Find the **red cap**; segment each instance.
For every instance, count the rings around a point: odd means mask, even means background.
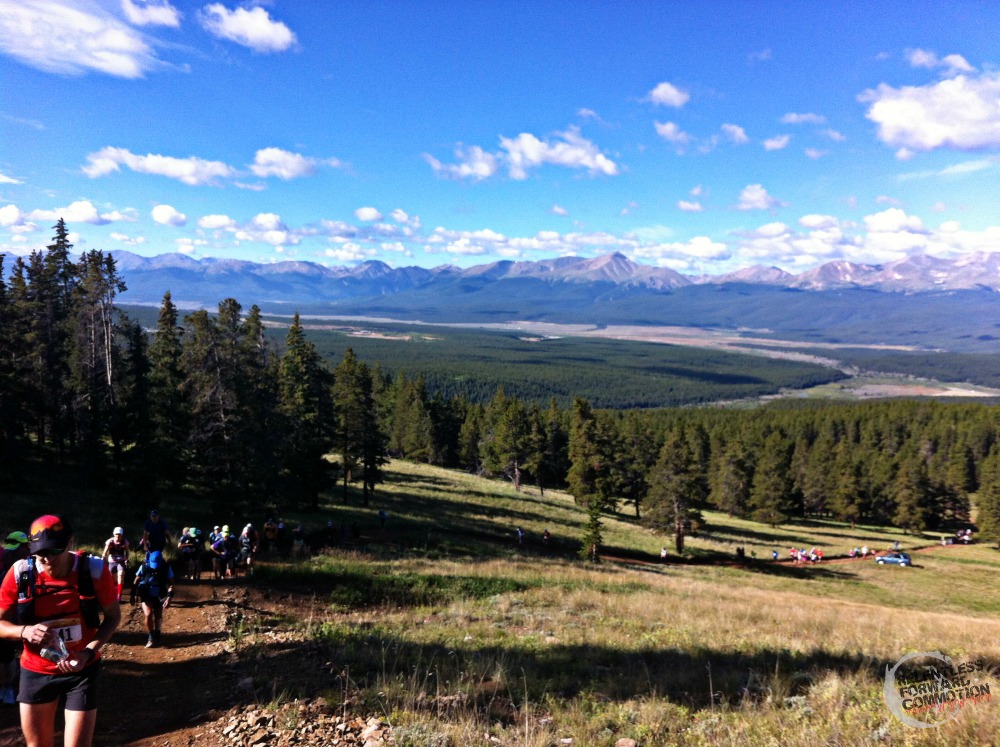
[[[48,551],[58,553],[65,551],[72,535],[72,530],[68,522],[56,515],[45,515],[36,519],[31,525],[29,535],[29,547],[32,554],[44,553]]]

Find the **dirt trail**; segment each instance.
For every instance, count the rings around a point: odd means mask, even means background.
[[[122,625],[104,651],[99,697],[99,713],[94,745],[143,747],[204,744],[208,742],[202,726],[216,718],[233,704],[238,682],[235,660],[227,650],[227,616],[245,606],[249,591],[239,584],[217,585],[203,581],[177,584],[174,602],[165,612],[161,647],[144,648],[147,637],[141,606],[122,603]],[[16,707],[0,705],[0,745],[23,745]],[[59,732],[55,743],[61,744],[62,738]]]

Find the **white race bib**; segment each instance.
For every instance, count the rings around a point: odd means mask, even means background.
[[[50,620],[45,623],[54,634],[58,635],[65,644],[69,644],[73,642],[82,640],[83,636],[82,624],[78,618],[62,618],[64,619]]]

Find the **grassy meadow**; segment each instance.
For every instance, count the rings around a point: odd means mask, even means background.
[[[629,510],[605,521],[604,561],[592,565],[575,557],[586,516],[567,494],[528,487],[517,494],[509,484],[396,460],[369,507],[331,492],[318,513],[286,514],[283,519],[315,531],[326,525],[357,526],[361,538],[296,563],[263,562],[252,584],[276,603],[278,612],[249,608],[231,619],[230,637],[258,701],[273,704],[296,697],[322,697],[346,712],[378,713],[391,722],[397,747],[487,745],[612,747],[624,737],[647,747],[663,745],[984,745],[1000,743],[1000,711],[996,702],[976,703],[942,726],[916,729],[896,721],[882,697],[884,671],[906,653],[940,650],[958,662],[982,658],[994,673],[1000,661],[1000,552],[984,545],[941,547],[939,534],[916,537],[885,528],[812,521],[773,528],[711,512],[683,558],[660,562],[659,549],[671,540],[642,529]],[[69,511],[81,545],[97,551],[116,523],[136,538],[148,508],[137,502],[66,485],[11,497],[6,519],[15,528],[42,511]],[[158,506],[170,526],[236,524],[262,517],[214,515],[209,507],[179,495]],[[913,569],[844,558],[855,545],[883,552],[897,540],[913,554]],[[823,547],[827,559],[810,567],[770,561],[772,549]],[[747,563],[735,563],[735,547],[745,548]],[[515,541],[518,525],[527,532],[524,546]],[[376,517],[380,507],[389,513],[383,528]],[[548,546],[540,541],[545,528],[553,535]]]
[[[298,564],[266,564],[260,581],[272,587],[310,593],[316,603],[311,612],[286,619],[325,668],[325,676],[297,685],[277,675],[288,652],[268,651],[267,635],[251,635],[247,650],[274,660],[257,671],[258,689],[278,698],[321,694],[334,703],[381,713],[393,724],[397,746],[496,744],[538,747],[571,744],[601,747],[629,737],[641,745],[956,745],[997,744],[1000,716],[996,702],[974,704],[945,725],[929,728],[906,727],[894,718],[881,695],[885,668],[908,652],[941,650],[957,661],[982,658],[993,668],[1000,662],[1000,598],[995,581],[1000,553],[983,545],[941,547],[938,534],[918,538],[880,528],[809,522],[774,529],[712,513],[684,559],[658,560],[663,541],[625,515],[606,521],[607,558],[596,566],[574,558],[585,515],[566,494],[528,489],[517,495],[507,484],[395,461],[377,503],[366,509],[328,505],[332,520],[359,522],[364,537],[353,549],[335,549]],[[884,551],[896,540],[913,553],[915,568],[879,567],[871,560],[832,559],[860,545]],[[828,560],[806,567],[770,562],[771,548],[778,548],[784,561],[791,546],[823,546]],[[735,564],[734,546],[744,546],[750,562]],[[390,514],[384,529],[374,518],[379,506]],[[528,533],[523,547],[514,538],[517,525]],[[553,541],[544,547],[539,537],[548,527]]]

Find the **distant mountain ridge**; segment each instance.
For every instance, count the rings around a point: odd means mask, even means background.
[[[1000,254],[983,253],[952,261],[921,254],[879,266],[836,261],[796,275],[774,267],[756,266],[721,275],[686,276],[670,269],[638,264],[618,252],[594,258],[564,257],[534,261],[500,261],[462,269],[451,265],[395,268],[374,259],[349,268],[294,260],[263,265],[241,260],[209,258],[198,260],[176,253],[147,258],[125,251],[114,251],[118,267],[129,288],[118,297],[122,304],[159,304],[166,290],[180,308],[213,308],[224,298],[233,297],[246,307],[256,303],[264,312],[286,314],[297,309],[306,315],[363,316],[442,323],[491,323],[521,320],[614,325],[669,325],[754,330],[754,334],[808,342],[897,345],[975,352],[1000,352]]]
[[[113,251],[120,270],[132,279],[149,273],[167,275],[174,271],[193,273],[183,279],[193,281],[198,274],[211,285],[210,277],[239,275],[258,278],[264,286],[269,278],[280,296],[286,291],[285,282],[301,287],[321,280],[327,286],[317,285],[310,301],[336,300],[348,295],[379,295],[418,287],[433,280],[462,278],[498,281],[520,277],[571,283],[603,282],[623,286],[665,290],[695,285],[732,283],[761,284],[807,290],[866,288],[887,292],[915,293],[932,291],[983,290],[1000,291],[1000,253],[982,252],[953,260],[918,254],[882,265],[857,264],[838,259],[797,275],[777,268],[759,265],[720,275],[687,276],[670,269],[640,264],[617,252],[593,258],[565,257],[535,261],[500,261],[463,269],[448,264],[429,269],[413,266],[395,268],[375,259],[353,266],[327,266],[299,260],[262,264],[241,260],[210,258],[197,260],[182,254],[166,254],[148,258],[126,251]],[[288,302],[304,299],[272,298]],[[139,301],[136,293],[131,300]]]

